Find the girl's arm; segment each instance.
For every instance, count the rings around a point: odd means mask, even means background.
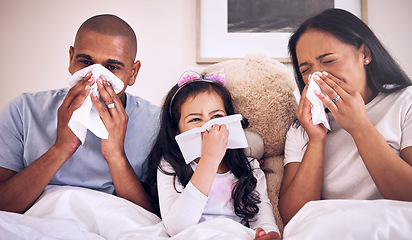
[[[178,233],[188,227],[198,223],[202,214],[208,198],[193,186],[190,180],[186,187],[183,187],[176,178],[176,190],[174,184],[175,179],[172,175],[168,175],[159,170],[158,169],[157,176],[158,191],[160,210],[163,223],[169,235],[172,236]],[[170,164],[163,160],[162,159],[161,166],[166,172],[174,172]]]
[[[205,195],[208,196],[215,176],[218,170],[220,164],[226,152],[227,147],[228,143],[228,137],[229,133],[227,129],[226,125],[219,125],[214,124],[209,131],[207,131],[202,134],[202,154],[195,171],[191,179],[191,181],[196,188]]]
[[[273,209],[268,196],[267,189],[267,185],[266,178],[264,172],[260,168],[258,161],[254,158],[250,163],[252,167],[254,176],[257,180],[257,184],[255,190],[259,193],[260,201],[261,201],[258,205],[259,209],[259,213],[255,217],[254,221],[250,221],[250,227],[254,230],[258,230],[256,229],[261,228],[267,233],[272,231],[277,232],[280,236],[280,232],[273,214]]]
[[[174,187],[174,181],[173,176],[167,175],[158,170],[158,189],[159,193],[160,209],[164,225],[169,235],[173,236],[187,227],[198,223],[202,214],[208,198],[209,193],[220,164],[226,152],[229,133],[225,125],[213,125],[210,131],[202,133],[202,152],[201,157],[191,179],[184,189],[181,184],[175,183],[182,189],[177,189],[182,193],[177,193]],[[170,165],[168,172],[173,171]]]

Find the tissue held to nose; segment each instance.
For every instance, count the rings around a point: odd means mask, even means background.
[[[101,119],[97,110],[94,106],[91,100],[90,93],[93,92],[98,98],[100,95],[97,89],[97,85],[95,82],[91,87],[91,91],[83,103],[79,108],[74,111],[68,125],[73,132],[79,139],[83,145],[85,140],[88,129],[99,138],[106,139],[108,138],[108,133]],[[102,74],[106,80],[110,83],[116,93],[120,92],[124,87],[124,83],[115,75],[103,66],[99,64],[95,64],[80,70],[76,72],[67,80],[70,87],[72,87],[81,80],[90,72],[92,73],[92,77],[98,79]]]
[[[229,116],[213,119],[207,122],[201,127],[194,128],[178,135],[175,138],[178,144],[184,158],[187,164],[201,156],[201,148],[202,142],[201,133],[210,129],[214,123],[220,125],[225,124],[229,131],[228,144],[228,149],[244,148],[248,147],[246,137],[243,129],[241,125],[242,116],[239,114],[235,114]]]
[[[322,124],[329,130],[330,130],[330,126],[325,112],[325,108],[322,102],[317,96],[314,91],[317,91],[322,92],[319,86],[315,81],[313,78],[314,76],[322,73],[316,72],[312,74],[311,73],[308,83],[308,89],[306,95],[307,99],[311,102],[311,108],[312,118],[313,124]]]

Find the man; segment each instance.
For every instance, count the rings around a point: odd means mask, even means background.
[[[102,64],[124,82],[125,88],[116,95],[110,85],[100,77],[96,79],[89,73],[77,84],[70,89],[62,89],[23,95],[10,102],[0,114],[0,210],[23,213],[31,206],[48,184],[79,186],[115,194],[152,211],[150,200],[139,179],[143,177],[143,163],[152,146],[152,142],[158,131],[159,108],[140,98],[125,93],[126,86],[133,86],[140,67],[140,61],[136,61],[137,43],[135,33],[126,22],[114,15],[98,15],[89,19],[82,24],[77,32],[74,44],[69,51],[70,56],[69,71],[72,74],[81,69],[93,64]],[[91,98],[101,118],[109,133],[108,139],[101,139],[89,132],[83,145],[67,125],[74,111],[81,106],[90,91],[90,86],[96,83],[104,105],[92,93]]]

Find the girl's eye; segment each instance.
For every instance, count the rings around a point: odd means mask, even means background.
[[[217,118],[223,117],[223,115],[219,114],[217,114],[213,116],[212,119]]]

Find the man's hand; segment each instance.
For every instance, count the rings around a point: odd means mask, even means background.
[[[103,79],[102,75],[97,81],[98,90],[105,104],[102,104],[98,98],[92,92],[91,97],[92,101],[98,111],[101,118],[109,134],[108,139],[101,139],[101,149],[103,156],[108,164],[117,196],[121,197],[145,208],[146,210],[153,211],[153,207],[151,203],[149,195],[145,191],[140,181],[134,171],[126,156],[124,149],[124,144],[127,126],[128,118],[123,105],[120,99],[116,94],[109,83]]]
[[[55,147],[64,153],[67,153],[69,157],[76,151],[80,144],[80,141],[71,130],[68,126],[68,123],[74,111],[81,106],[88,95],[90,91],[90,87],[96,80],[90,76],[93,75],[89,72],[85,77],[74,86],[70,89],[63,102],[58,110],[57,127],[57,134],[56,141],[54,145]]]
[[[101,148],[103,156],[107,161],[117,160],[116,159],[121,156],[125,156],[124,151],[124,144],[127,127],[128,117],[126,113],[122,103],[118,95],[113,90],[111,85],[106,81],[101,79],[104,77],[102,75],[97,81],[98,90],[102,99],[105,104],[102,104],[98,98],[92,93],[91,95],[92,101],[99,113],[100,117],[106,128],[108,132],[108,139],[101,139]]]
[[[4,194],[0,199],[0,210],[20,213],[24,213],[36,200],[40,196],[44,189],[59,170],[64,163],[68,160],[77,149],[81,142],[68,127],[68,123],[74,111],[81,106],[90,91],[90,86],[94,83],[94,79],[91,79],[91,74],[89,73],[77,84],[70,89],[58,111],[57,128],[57,136],[55,144],[44,154],[20,172],[16,172],[0,167],[0,192]]]

